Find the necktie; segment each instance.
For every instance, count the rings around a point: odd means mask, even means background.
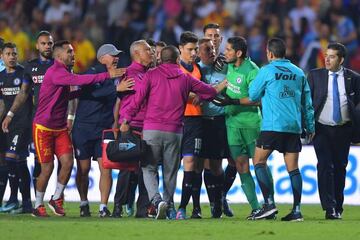
[[[340,99],[338,87],[338,83],[337,80],[338,74],[334,73],[332,74],[333,78],[333,114],[333,120],[337,123],[341,122],[341,114],[340,103]]]

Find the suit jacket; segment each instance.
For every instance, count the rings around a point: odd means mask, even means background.
[[[360,142],[360,75],[350,69],[344,68],[344,74],[345,88],[348,104],[350,116],[351,121],[354,129],[352,138],[352,142]],[[328,73],[329,71],[324,68],[310,70],[308,76],[308,80],[311,91],[311,95],[315,114],[315,120],[317,121],[323,108],[325,104],[327,95],[328,87]]]

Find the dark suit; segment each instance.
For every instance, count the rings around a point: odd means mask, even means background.
[[[314,146],[318,161],[317,167],[318,173],[318,186],[321,203],[324,210],[329,210],[334,208],[338,213],[342,213],[343,209],[342,207],[344,199],[343,191],[345,186],[346,168],[348,161],[348,156],[351,142],[358,142],[360,133],[358,129],[359,123],[358,111],[360,99],[360,75],[349,69],[344,68],[344,81],[346,95],[348,106],[350,121],[342,125],[331,126],[322,124],[318,122],[320,114],[324,107],[328,92],[329,71],[323,68],[321,69],[315,69],[310,71],[308,78],[315,114],[315,119],[316,123],[315,130],[315,137],[313,141]]]

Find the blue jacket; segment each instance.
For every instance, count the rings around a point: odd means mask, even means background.
[[[116,100],[116,86],[114,81],[107,80],[101,83],[91,85],[81,86],[81,94],[79,98],[79,102],[77,107],[75,120],[74,125],[75,126],[82,123],[94,124],[98,127],[104,129],[111,128],[114,120],[113,110]],[[90,69],[87,73],[97,73],[106,72],[107,70],[104,65],[97,65]]]
[[[303,71],[288,60],[284,59],[277,59],[262,67],[256,77],[250,85],[249,94],[249,99],[255,102],[261,100],[263,118],[261,131],[270,131],[294,133],[301,134],[303,129],[310,133],[314,133],[314,113],[309,86]]]

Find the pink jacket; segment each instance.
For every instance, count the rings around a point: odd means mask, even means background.
[[[211,100],[218,94],[214,88],[194,78],[188,74],[183,73],[177,64],[161,64],[160,66],[149,71],[144,75],[141,86],[136,92],[131,102],[131,104],[124,109],[123,117],[131,123],[134,117],[141,108],[142,104],[147,100],[147,107],[144,122],[143,130],[158,130],[167,132],[182,133],[183,119],[186,103],[190,92],[194,92],[201,98],[205,100]]]
[[[70,99],[70,86],[75,86],[91,84],[103,81],[110,78],[109,73],[79,75],[70,73],[65,65],[55,60],[53,65],[47,70],[40,89],[38,107],[34,120],[34,124],[39,124],[51,129],[62,129],[66,128],[66,116],[68,104],[68,100]]]

